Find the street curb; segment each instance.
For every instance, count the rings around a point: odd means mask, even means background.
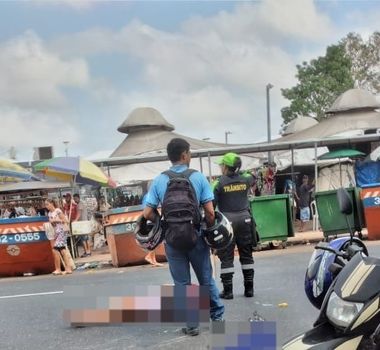
[[[104,261],[94,261],[88,262],[76,263],[76,267],[75,271],[80,271],[93,270],[97,270],[113,268],[115,266],[113,266],[111,261],[107,261],[109,262],[102,260]]]
[[[324,238],[323,234],[316,237],[308,237],[302,238],[292,237],[288,238],[287,243],[287,245],[299,245],[304,244],[317,243],[324,240]],[[362,240],[367,240],[367,234],[362,232],[363,238]],[[348,233],[343,235],[337,235],[337,237],[349,237]],[[335,238],[335,236],[331,236],[331,238]],[[356,234],[355,237],[357,237]]]
[[[321,241],[323,241],[324,237],[323,236],[319,236],[319,237],[308,238],[298,239],[293,239],[291,238],[287,240],[287,245],[299,245],[311,243],[317,243]]]

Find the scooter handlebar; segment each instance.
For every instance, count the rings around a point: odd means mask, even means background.
[[[319,249],[331,252],[338,256],[345,258],[349,257],[348,256],[346,253],[329,247],[329,246],[320,245],[318,244],[315,248],[315,249]]]

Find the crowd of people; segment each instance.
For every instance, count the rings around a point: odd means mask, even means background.
[[[78,221],[85,221],[92,220],[92,233],[89,235],[81,235],[74,237],[73,243],[76,247],[80,247],[84,250],[80,256],[81,258],[91,256],[91,248],[96,249],[99,245],[99,241],[106,241],[104,236],[103,227],[103,217],[106,211],[108,211],[111,207],[107,202],[104,196],[101,196],[97,202],[97,206],[93,212],[87,207],[85,203],[81,198],[79,194],[74,194],[73,198],[69,192],[64,197],[62,205],[57,207],[61,209],[66,219],[68,225]],[[68,238],[66,241],[67,245],[71,248],[71,242]]]
[[[33,199],[33,201],[12,201],[5,203],[0,206],[0,219],[7,219],[40,216],[47,216],[52,227],[52,234],[49,238],[51,242],[56,266],[54,273],[55,275],[62,274],[60,267],[60,258],[61,256],[66,266],[71,256],[70,251],[73,247],[70,245],[73,243],[75,247],[80,247],[84,250],[80,257],[86,257],[91,255],[91,248],[95,249],[102,246],[106,241],[103,230],[103,216],[111,207],[104,196],[100,196],[96,203],[95,207],[90,208],[85,201],[81,200],[80,195],[67,193],[60,199]],[[71,240],[69,234],[71,224],[77,221],[86,221],[92,219],[92,233],[89,235],[80,235],[75,237]],[[70,274],[72,270],[68,267],[65,271]]]
[[[37,216],[47,216],[47,210],[45,204],[43,200],[35,201],[31,203],[27,203],[23,202],[19,203],[15,201],[6,203],[0,205],[0,219],[5,219],[18,217]]]
[[[124,195],[123,193],[119,193],[114,202],[114,206],[117,207],[125,207],[130,206],[139,205],[143,204],[143,197],[138,195],[139,194],[133,195],[134,194],[128,195]]]

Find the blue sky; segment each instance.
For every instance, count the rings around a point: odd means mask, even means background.
[[[176,131],[197,138],[209,137],[212,141],[223,142],[225,130],[231,131],[230,143],[249,143],[266,140],[265,85],[270,82],[275,86],[271,91],[272,129],[273,138],[277,135],[281,125],[280,109],[287,104],[279,89],[294,86],[295,64],[323,55],[327,45],[335,43],[349,32],[354,31],[366,36],[376,30],[380,11],[380,1],[347,1],[269,0],[253,2],[223,1],[177,1],[115,2],[63,0],[55,1],[0,1],[0,123],[0,156],[5,156],[11,146],[16,147],[18,159],[28,160],[32,158],[34,147],[52,145],[57,156],[64,154],[63,141],[69,140],[69,154],[86,156],[99,151],[115,149],[125,136],[115,130],[135,107],[150,106],[159,110],[176,127]]]

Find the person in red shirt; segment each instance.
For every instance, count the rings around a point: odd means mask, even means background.
[[[77,221],[78,219],[78,213],[77,204],[72,198],[70,193],[68,193],[63,197],[65,198],[64,211],[65,215],[66,215],[70,222]],[[71,211],[70,210],[71,207]]]

